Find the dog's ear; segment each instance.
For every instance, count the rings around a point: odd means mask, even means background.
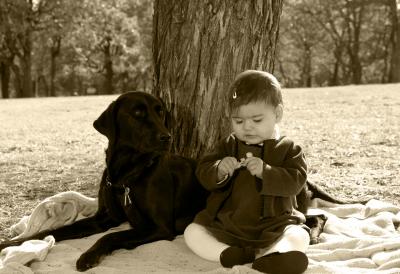
[[[93,123],[94,128],[100,133],[106,136],[111,144],[112,143],[113,143],[116,137],[116,128],[117,102],[113,101],[107,108]]]

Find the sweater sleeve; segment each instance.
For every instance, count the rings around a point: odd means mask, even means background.
[[[283,144],[278,146],[273,152],[274,156],[279,158],[282,157],[281,164],[277,163],[266,164],[263,171],[263,182],[261,192],[261,194],[265,195],[287,197],[296,195],[300,192],[307,180],[307,165],[302,149],[291,141],[286,140]]]
[[[212,152],[208,153],[201,158],[196,169],[196,176],[198,180],[199,180],[203,187],[210,191],[216,190],[225,186],[230,181],[229,177],[228,179],[218,180],[217,171],[218,165],[220,161],[225,157],[229,155],[229,146],[231,146],[233,140],[230,139],[233,137],[229,137],[216,145]]]

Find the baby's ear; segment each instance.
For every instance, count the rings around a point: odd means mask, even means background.
[[[276,121],[277,123],[281,122],[283,115],[283,106],[282,104],[278,104],[280,105],[276,106],[275,111],[276,117]]]

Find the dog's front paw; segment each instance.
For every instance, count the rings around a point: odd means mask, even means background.
[[[5,240],[4,242],[0,242],[0,251],[1,251],[5,248],[9,246]]]
[[[79,258],[76,263],[76,267],[78,271],[85,271],[98,265],[100,261],[100,256],[99,256],[93,252],[88,252],[90,251],[83,253]]]

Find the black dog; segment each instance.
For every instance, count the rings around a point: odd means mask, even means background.
[[[132,228],[128,230],[108,234],[99,239],[92,247],[81,255],[76,264],[78,270],[83,271],[95,266],[100,262],[101,257],[121,248],[131,249],[143,244],[159,240],[172,240],[177,235],[182,234],[187,225],[192,221],[196,213],[205,207],[206,198],[208,194],[197,181],[194,174],[196,166],[195,161],[168,153],[171,137],[165,125],[165,109],[162,101],[146,93],[138,92],[130,92],[122,95],[108,107],[94,123],[94,128],[107,137],[109,142],[106,152],[106,167],[101,180],[98,196],[98,212],[92,217],[86,218],[69,225],[50,231],[44,231],[32,236],[23,239],[7,241],[0,244],[0,250],[10,245],[18,245],[27,240],[34,239],[41,239],[48,235],[53,235],[57,241],[75,238],[80,238],[105,231],[124,222],[128,221]],[[306,186],[297,197],[300,212],[306,213],[310,200],[317,197],[330,201],[342,203],[330,196],[308,181]],[[314,236],[314,243],[322,230],[325,218],[319,216],[308,216],[307,220]]]
[[[51,234],[58,241],[75,238],[80,238],[105,231],[126,221],[130,223],[132,229],[108,234],[99,239],[91,248],[81,255],[76,264],[78,270],[83,271],[97,265],[103,255],[109,254],[114,250],[123,248],[131,249],[143,244],[163,239],[171,240],[177,235],[182,234],[186,226],[192,221],[195,214],[204,208],[207,193],[197,182],[194,174],[196,165],[195,161],[168,153],[171,136],[164,125],[165,113],[163,103],[158,99],[146,93],[134,92],[122,95],[106,109],[94,123],[95,129],[106,136],[109,142],[106,152],[106,167],[101,180],[98,196],[98,210],[95,216],[80,220],[70,225],[59,228],[52,231],[45,231],[24,239],[9,241],[0,244],[0,250],[11,245],[17,245],[29,239],[40,239]]]

